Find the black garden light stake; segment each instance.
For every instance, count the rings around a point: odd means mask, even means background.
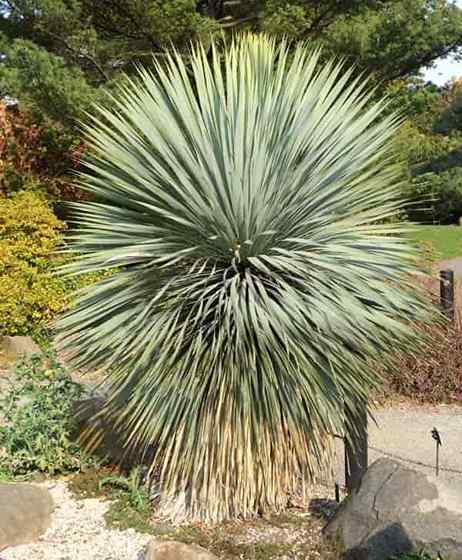
[[[340,503],[340,487],[338,483],[335,483],[335,499],[337,503]]]
[[[431,432],[432,438],[435,440],[436,444],[436,476],[440,475],[439,474],[439,448],[442,444],[441,438],[439,433],[436,427],[434,427]]]

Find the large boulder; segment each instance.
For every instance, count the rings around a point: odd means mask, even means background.
[[[113,422],[101,415],[106,400],[100,396],[92,396],[76,402],[74,408],[78,431],[77,437],[84,447],[88,445],[89,450],[95,454],[112,462],[117,463],[123,462],[125,452],[123,444],[123,437],[119,432],[115,430]]]
[[[49,527],[51,523],[51,517],[54,507],[52,498],[48,490],[41,487],[27,484],[0,484],[0,551],[4,548],[32,542],[38,539]]]
[[[350,560],[387,560],[391,555],[424,549],[436,555],[440,553],[445,560],[462,560],[462,483],[456,481],[448,483],[428,474],[410,469],[397,462],[387,459],[379,459],[368,470],[364,476],[358,491],[348,497],[324,530],[325,534],[330,538],[337,539],[344,552],[344,558]]]
[[[187,545],[183,543],[174,541],[160,541],[152,540],[148,545],[145,560],[217,560],[217,557],[201,547],[194,545]]]
[[[100,388],[99,392],[93,389],[92,394],[76,402],[74,406],[74,416],[76,420],[77,428],[76,438],[84,447],[97,456],[108,460],[128,470],[141,463],[149,465],[154,452],[154,448],[142,449],[126,449],[124,434],[114,426],[114,421],[103,414],[106,401],[106,397]]]

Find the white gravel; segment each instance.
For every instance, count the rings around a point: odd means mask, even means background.
[[[138,533],[132,529],[122,531],[107,528],[103,517],[109,506],[109,502],[96,499],[75,500],[63,481],[54,481],[43,485],[49,488],[56,506],[51,526],[38,542],[31,544],[8,548],[0,552],[0,560],[142,560],[144,556],[144,548],[152,537]]]

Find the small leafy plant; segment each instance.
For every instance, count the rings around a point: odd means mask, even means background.
[[[121,475],[117,476],[111,475],[102,479],[99,484],[100,490],[109,485],[116,490],[122,491],[126,497],[130,506],[137,511],[141,513],[146,512],[150,509],[149,494],[147,489],[144,485],[141,469],[139,467],[135,467],[127,477]]]
[[[73,381],[67,371],[57,360],[52,352],[41,355],[35,355],[21,360],[16,364],[10,379],[10,386],[0,398],[0,415],[2,422],[0,429],[0,471],[11,476],[27,475],[38,472],[54,475],[58,473],[80,470],[84,465],[93,460],[83,454],[72,436],[75,429],[73,414],[73,404],[82,395],[82,387]]]
[[[104,465],[75,474],[69,481],[69,488],[77,499],[98,498],[106,498],[110,500],[110,505],[104,516],[107,526],[121,530],[134,529],[138,532],[150,534],[166,534],[165,530],[161,529],[152,523],[153,509],[150,502],[148,489],[144,482],[142,471],[138,468],[134,468],[127,477],[119,473],[110,465]]]

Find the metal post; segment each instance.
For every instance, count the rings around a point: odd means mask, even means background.
[[[345,468],[346,486],[348,493],[358,489],[362,478],[368,466],[368,431],[367,426],[368,422],[367,401],[361,400],[358,404],[359,414],[352,417],[351,412],[345,409],[346,423],[346,432],[350,435],[345,440]]]
[[[451,270],[444,270],[440,272],[440,301],[443,312],[450,321],[454,321],[454,272]]]

